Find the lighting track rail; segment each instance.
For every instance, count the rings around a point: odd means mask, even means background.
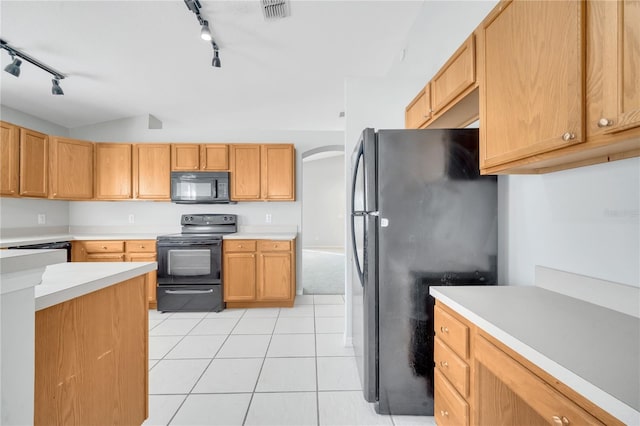
[[[51,74],[54,78],[52,80],[52,94],[57,95],[63,95],[64,93],[59,84],[61,80],[67,77],[65,74],[52,68],[33,57],[10,45],[4,40],[0,38],[0,49],[6,50],[12,58],[12,63],[5,67],[5,71],[16,77],[19,77],[20,73],[21,60],[16,58],[20,58]]]

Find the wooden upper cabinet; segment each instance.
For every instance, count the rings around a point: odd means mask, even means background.
[[[224,171],[229,170],[229,147],[225,144],[204,144],[200,146],[200,168],[204,171]]]
[[[480,26],[479,33],[483,40],[481,57],[483,82],[480,86],[480,148],[481,154],[480,165],[484,172],[493,167],[492,172],[499,171],[498,165],[564,147],[584,142],[584,95],[583,84],[585,76],[584,57],[584,23],[585,1],[537,1],[515,0],[501,2]]]
[[[437,113],[441,111],[466,90],[474,85],[476,81],[475,56],[476,56],[474,35],[472,34],[452,56],[438,72],[431,81],[431,100],[433,112]]]
[[[225,171],[229,169],[228,146],[224,144],[172,144],[171,167],[171,171]]]
[[[94,147],[95,151],[95,198],[101,200],[107,200],[128,199],[132,198],[132,151],[131,144],[103,143],[96,143]]]
[[[196,144],[171,144],[171,171],[192,171],[200,169],[200,147]]]
[[[50,199],[87,200],[93,198],[93,171],[94,143],[78,140],[55,137],[51,137],[49,146],[50,158],[49,164],[50,186]]]
[[[640,126],[640,0],[624,0],[615,2],[599,1],[587,2],[587,135],[591,137],[618,132]]]
[[[171,145],[167,144],[133,144],[133,168],[134,198],[140,199],[159,200],[170,200],[170,181],[171,159]]]
[[[428,83],[423,89],[411,102],[405,109],[405,128],[410,129],[418,129],[424,126],[432,116],[431,101],[431,83]]]
[[[19,127],[0,121],[0,195],[18,196],[19,191]]]
[[[49,139],[47,135],[27,129],[20,128],[20,195],[28,197],[42,197],[46,198],[48,194],[48,184],[49,152],[48,147]]]
[[[295,156],[293,144],[267,144],[261,146],[262,168],[262,199],[267,200],[295,200]]]
[[[259,200],[261,197],[261,163],[260,158],[261,152],[260,145],[253,144],[230,145],[230,168],[231,199],[236,200]]]

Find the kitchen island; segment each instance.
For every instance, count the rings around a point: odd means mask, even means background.
[[[495,286],[431,287],[430,292],[436,299],[436,341],[446,354],[436,358],[436,376],[442,374],[439,387],[436,377],[436,420],[440,416],[444,425],[456,410],[453,406],[458,400],[460,407],[466,407],[467,417],[474,424],[519,423],[536,424],[542,420],[564,424],[640,424],[640,318],[537,287]],[[451,374],[456,364],[466,368],[471,385],[466,395],[457,392],[456,382],[459,376]],[[509,410],[494,409],[508,406]],[[442,396],[438,402],[439,388]]]
[[[6,395],[20,394],[20,406],[30,419],[21,418],[25,423],[71,425],[102,424],[122,425],[141,424],[148,415],[147,398],[148,374],[148,320],[146,275],[157,267],[155,262],[99,263],[50,263],[66,261],[66,253],[61,250],[1,250],[2,267],[3,305],[5,301],[5,287],[26,283],[30,302],[12,306],[12,312],[19,310],[29,320],[3,321],[3,325],[17,321],[14,325],[22,330],[20,341],[31,342],[29,353],[23,353],[29,368],[5,383],[4,373],[18,367],[17,363],[7,364],[13,357],[5,356],[3,344],[3,402]],[[31,383],[29,396],[17,391],[22,390],[24,383]],[[3,319],[9,311],[3,306]]]

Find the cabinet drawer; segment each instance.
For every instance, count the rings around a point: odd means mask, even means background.
[[[229,252],[251,252],[256,251],[256,241],[252,240],[227,240],[223,242],[224,251]]]
[[[449,425],[456,426],[469,426],[469,404],[457,393],[453,387],[439,370],[435,369],[434,373],[435,381],[434,416],[436,424],[440,426],[445,426]]]
[[[435,339],[434,361],[437,369],[442,372],[449,381],[463,397],[469,397],[469,366],[438,338]]]
[[[91,254],[87,254],[86,259],[87,262],[125,262],[125,255],[122,253],[93,253]]]
[[[460,356],[466,360],[469,356],[469,328],[464,324],[443,310],[443,309],[436,305],[434,310],[435,314],[435,332],[437,336]]]
[[[156,240],[131,240],[129,241],[125,241],[125,248],[127,252],[132,252],[153,253],[156,251]]]
[[[258,247],[260,251],[291,251],[291,241],[275,240],[262,240],[258,242]]]
[[[107,253],[124,252],[124,241],[88,241],[83,244],[87,253]]]

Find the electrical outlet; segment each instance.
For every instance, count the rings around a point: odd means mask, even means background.
[[[269,213],[267,213],[265,217],[265,223],[266,223],[270,224],[272,221],[272,215]]]
[[[134,214],[129,214],[128,217],[128,223],[130,224],[134,224],[135,222],[135,218]]]
[[[39,225],[43,225],[46,224],[46,215],[44,214],[38,214],[37,217],[37,222]]]

